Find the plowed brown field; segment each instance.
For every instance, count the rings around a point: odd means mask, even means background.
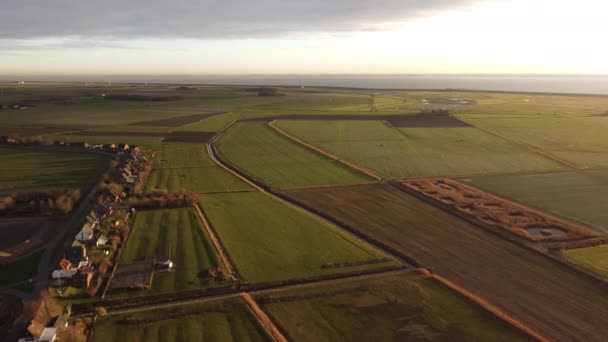
[[[586,276],[571,268],[474,225],[414,197],[389,185],[378,184],[352,187],[288,190],[282,192],[311,208],[325,213],[346,225],[352,227],[413,258],[425,267],[500,309],[506,314],[531,327],[547,338],[558,341],[604,341],[608,333],[608,289],[605,284]]]

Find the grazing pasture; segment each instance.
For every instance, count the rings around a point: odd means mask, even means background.
[[[608,232],[608,212],[605,208],[605,199],[608,192],[608,170],[587,170],[581,171],[491,176],[480,176],[461,179],[462,181],[498,195],[510,198],[520,203],[550,212],[577,221],[584,223],[600,231]]]
[[[238,299],[230,299],[222,301],[216,301],[143,311],[121,315],[105,316],[97,321],[92,341],[117,341],[134,342],[177,341],[225,341],[244,342],[271,341],[264,331],[250,314],[245,304]]]
[[[417,273],[406,274],[303,289],[276,292],[258,297],[263,306],[294,341],[408,341],[413,340],[478,341],[525,341],[531,338],[431,279]]]
[[[299,121],[293,120],[285,121],[279,120],[275,124],[280,128],[313,145],[390,179],[399,179],[491,173],[499,173],[559,169],[560,165],[548,159],[533,153],[505,140],[470,127],[430,128],[393,127],[383,121]]]
[[[109,164],[109,158],[105,156],[73,152],[32,150],[20,148],[0,148],[0,160],[2,164],[2,172],[0,172],[0,190],[23,187],[57,187],[62,186],[78,187],[91,185],[97,177]]]
[[[217,255],[193,209],[184,209],[172,209],[140,211],[136,214],[131,233],[119,262],[128,263],[144,260],[152,262],[159,255],[168,255],[174,264],[174,270],[169,272],[159,272],[155,273],[152,286],[152,292],[168,292],[196,288],[206,285],[210,280],[207,269],[220,266]]]
[[[316,209],[326,213],[414,259],[437,274],[473,293],[552,340],[571,340],[602,341],[608,333],[608,299],[605,295],[606,285],[588,277],[582,276],[578,271],[556,262],[545,256],[497,236],[417,199],[389,185],[367,185],[363,186],[328,189],[305,189],[284,191],[289,195]]]
[[[601,245],[597,246],[563,250],[561,253],[568,261],[588,269],[600,275],[608,278],[608,245]]]
[[[396,264],[390,260],[386,262],[359,266],[335,268],[323,268],[323,264],[367,261],[387,257],[379,251],[301,210],[286,204],[266,194],[257,192],[201,195],[201,205],[245,281],[254,282],[301,278],[362,270]]]
[[[272,187],[277,188],[352,184],[369,182],[373,179],[338,162],[291,141],[277,133],[262,123],[239,123],[228,130],[219,140],[218,149],[223,157],[245,173]]]
[[[608,141],[605,137],[608,126],[608,116],[580,117],[543,116],[517,117],[500,116],[496,117],[487,117],[468,116],[463,119],[478,127],[486,129],[518,142],[535,148],[560,159],[575,164],[578,168],[608,167]],[[605,112],[608,107],[604,107]]]
[[[176,131],[199,131],[216,132],[221,130],[225,127],[231,122],[238,119],[242,114],[236,113],[226,113],[204,119],[200,121],[187,125],[177,128]]]

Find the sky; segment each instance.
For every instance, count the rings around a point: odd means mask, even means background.
[[[127,0],[1,0],[0,5],[0,75],[57,74],[171,75],[180,74],[532,74],[608,74],[608,45],[604,36],[608,2],[601,0],[302,0]]]

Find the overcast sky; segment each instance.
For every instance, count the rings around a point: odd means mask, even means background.
[[[603,0],[485,0],[312,0],[302,1],[280,0],[171,0],[108,0],[100,1],[78,0],[1,0],[0,5],[0,74],[198,74],[365,73],[571,73],[608,74],[608,49],[605,43],[605,17],[608,7]]]

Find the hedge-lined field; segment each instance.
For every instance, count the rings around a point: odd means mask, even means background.
[[[322,264],[371,260],[386,256],[366,244],[304,212],[288,205],[266,194],[258,192],[244,193],[201,195],[201,204],[236,265],[244,280],[254,282],[301,278],[336,273],[349,272],[395,264],[391,261],[363,266],[336,268],[322,268]]]
[[[92,341],[154,342],[159,341],[223,341],[246,342],[271,341],[264,331],[250,314],[245,304],[240,299],[228,299],[228,300],[172,307],[165,309],[148,310],[122,315],[105,316],[97,321]]]
[[[269,295],[260,296],[259,300],[286,331],[294,341],[399,341],[422,340],[468,341],[524,341],[533,339],[429,278],[416,273],[395,276],[350,282],[345,284],[332,285],[296,290],[274,292]]]
[[[505,140],[471,127],[427,128],[395,128],[382,121],[312,121],[280,120],[275,124],[280,128],[313,145],[390,179],[399,179],[491,173],[497,173],[559,169],[559,165],[553,161],[533,153]]]
[[[136,213],[134,224],[120,261],[122,263],[128,263],[145,259],[153,261],[158,254],[167,251],[174,264],[174,272],[161,272],[155,273],[152,286],[152,292],[168,292],[201,287],[207,284],[209,280],[207,270],[212,267],[216,267],[220,265],[219,259],[213,247],[193,209],[166,209],[160,210],[140,211]]]
[[[293,187],[354,184],[370,182],[372,179],[338,162],[321,155],[305,147],[291,141],[275,132],[263,123],[239,123],[228,130],[220,139],[218,143],[218,148],[223,157],[244,172],[270,186],[278,188]]]

